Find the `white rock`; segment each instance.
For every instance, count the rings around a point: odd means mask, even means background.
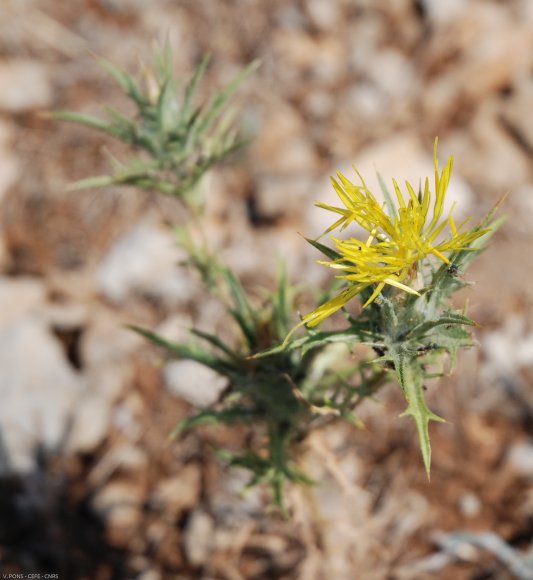
[[[318,120],[324,120],[335,110],[336,100],[332,94],[322,90],[314,90],[305,96],[305,103],[306,109],[312,117]]]
[[[173,394],[183,398],[193,405],[200,407],[204,407],[214,403],[218,400],[220,394],[227,385],[227,379],[208,368],[195,361],[188,360],[170,361],[163,369],[163,375],[166,388]]]
[[[97,395],[93,395],[82,398],[77,406],[72,427],[68,437],[67,447],[70,452],[86,453],[90,452],[96,448],[104,439],[108,431],[111,418],[111,410],[110,406],[105,398]]]
[[[476,517],[481,513],[483,506],[478,496],[472,492],[465,491],[458,500],[458,507],[461,514],[466,517],[470,518]]]
[[[0,330],[26,314],[37,312],[43,307],[46,297],[46,290],[42,281],[36,278],[30,278],[20,277],[14,278],[3,276],[0,279]]]
[[[406,192],[405,181],[409,181],[416,191],[428,176],[431,189],[434,190],[434,170],[431,147],[423,148],[417,138],[413,134],[405,133],[379,142],[365,150],[353,160],[353,164],[363,177],[368,188],[379,199],[383,199],[377,173],[381,175],[390,193],[394,195],[392,179],[396,179],[402,191]],[[455,172],[450,182],[443,215],[447,216],[452,204],[456,203],[454,214],[456,221],[467,212],[472,200],[472,193],[469,187]],[[336,219],[334,213],[318,208],[309,208],[308,220],[311,236],[318,236],[328,228]],[[328,177],[317,189],[316,200],[338,207],[340,203]],[[353,168],[351,163],[342,163],[332,168],[329,175],[335,175],[337,169],[353,183],[359,184],[359,179]],[[439,156],[441,170],[447,161],[440,152]]]
[[[193,324],[191,316],[184,314],[176,314],[166,319],[160,324],[158,326],[155,333],[173,342],[183,342],[191,339],[190,329],[192,328]]]
[[[413,64],[399,50],[391,49],[380,50],[375,56],[372,62],[372,66],[367,70],[367,74],[374,84],[380,88],[383,93],[392,99],[398,100],[407,97],[417,89],[417,85],[415,71]]]
[[[97,286],[107,299],[115,303],[120,302],[137,293],[152,296],[164,300],[171,304],[187,299],[191,294],[191,286],[186,273],[179,268],[178,263],[183,256],[173,235],[154,224],[143,220],[122,237],[116,241],[102,261],[97,272]]]
[[[422,2],[427,12],[429,18],[434,24],[441,25],[445,25],[459,18],[466,8],[467,4],[467,0],[448,0],[445,2],[438,0],[423,0]]]
[[[118,405],[113,410],[113,426],[117,429],[130,441],[137,441],[143,432],[144,428],[142,424],[141,417],[145,416],[146,410],[143,400],[137,392],[130,392],[130,394]]]
[[[147,343],[145,339],[131,330],[122,326],[121,321],[105,311],[92,314],[90,324],[82,337],[81,342],[82,359],[87,367],[97,369],[109,365],[121,364],[137,349]]]
[[[508,455],[508,463],[520,474],[526,477],[533,479],[533,445],[525,443],[516,443],[511,448]]]
[[[299,214],[301,207],[306,205],[309,193],[312,189],[314,184],[312,176],[302,173],[288,176],[268,175],[258,177],[256,184],[256,199],[259,213],[263,216],[273,218],[279,217],[295,219]]]
[[[28,60],[12,60],[10,61],[0,62],[0,97],[0,109],[16,114],[42,108],[50,108],[53,102],[53,92],[49,74],[46,68],[41,62]]]
[[[213,540],[214,524],[212,518],[206,513],[196,509],[192,514],[185,531],[184,542],[184,547],[189,562],[194,566],[200,566],[206,562],[213,547]]]
[[[485,355],[485,361],[481,369],[482,379],[488,381],[492,381],[517,375],[521,368],[533,367],[533,332],[526,332],[526,322],[523,317],[514,315],[509,317],[503,326],[498,329],[483,336],[481,341],[481,345]]]
[[[380,121],[384,114],[388,103],[388,99],[384,94],[375,84],[368,82],[358,82],[351,87],[347,92],[345,98],[348,109],[357,112],[357,115],[366,122]]]
[[[89,309],[85,306],[79,303],[70,302],[68,303],[47,303],[43,308],[39,310],[41,318],[46,321],[49,326],[60,329],[72,329],[85,327],[89,318]]]
[[[0,333],[0,422],[2,433],[12,464],[17,469],[28,470],[34,467],[33,453],[36,443],[48,450],[54,449],[61,444],[65,435],[69,420],[74,410],[76,402],[85,385],[84,380],[69,366],[59,341],[51,335],[45,324],[37,319],[28,317],[16,321]]]
[[[309,15],[313,23],[317,28],[325,30],[332,30],[338,23],[340,18],[339,7],[338,3],[334,2],[325,2],[322,0],[307,0],[306,7]]]

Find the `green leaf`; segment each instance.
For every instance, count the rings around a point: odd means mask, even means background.
[[[280,261],[278,265],[278,283],[277,288],[271,298],[271,302],[273,306],[272,317],[276,335],[279,340],[286,336],[290,329],[290,323],[293,293],[288,281],[286,267],[285,263]]]
[[[131,75],[121,68],[114,65],[105,59],[101,58],[96,58],[98,64],[108,72],[122,89],[137,105],[141,110],[147,104],[148,104],[139,87]]]
[[[205,350],[193,344],[183,344],[170,341],[148,330],[135,326],[127,325],[127,327],[146,338],[155,344],[164,348],[183,359],[193,360],[215,371],[224,376],[233,377],[238,369],[230,362],[220,358]]]
[[[77,123],[93,129],[99,130],[118,138],[122,138],[122,130],[113,125],[108,122],[93,116],[69,111],[56,111],[49,114],[51,117],[58,120]]]
[[[302,337],[273,347],[255,354],[252,358],[262,358],[286,351],[301,350],[303,356],[310,350],[334,343],[348,343],[356,341],[363,342],[368,335],[361,329],[354,326],[343,331],[329,331],[319,332],[308,330],[308,334]]]
[[[172,48],[168,38],[167,38],[164,44],[161,46],[156,43],[154,50],[154,62],[158,80],[159,80],[161,85],[172,76],[173,69]]]
[[[204,75],[210,59],[209,56],[205,56],[197,67],[191,81],[188,83],[185,94],[185,98],[181,113],[182,119],[185,124],[189,123],[191,119],[193,103],[199,83]]]
[[[168,133],[175,129],[178,123],[178,105],[175,96],[175,86],[171,79],[169,78],[161,88],[157,107],[158,119],[158,123],[159,127],[163,133]]]
[[[242,360],[238,353],[233,350],[220,339],[216,336],[212,334],[194,328],[191,329],[191,333],[205,340],[210,343],[214,346],[219,349],[230,357],[235,360]]]
[[[202,425],[231,424],[242,422],[251,422],[254,418],[253,413],[247,408],[239,406],[235,406],[224,409],[218,410],[208,408],[203,410],[191,417],[186,418],[177,423],[177,424],[171,432],[168,438],[173,439],[183,431],[197,427]]]
[[[308,242],[325,255],[329,258],[334,261],[342,258],[341,254],[319,242],[315,240],[309,238],[305,238],[307,242]]]
[[[68,191],[77,191],[85,189],[97,188],[102,187],[107,187],[115,184],[115,179],[111,176],[97,176],[79,180],[73,183],[68,186]]]
[[[256,335],[256,324],[257,320],[256,313],[252,308],[240,283],[229,268],[221,268],[221,273],[228,287],[234,307],[228,310],[238,324],[250,348],[255,349],[258,343],[258,338]]]
[[[201,110],[193,125],[193,132],[198,135],[203,134],[210,126],[216,117],[236,90],[249,75],[258,68],[260,62],[256,60],[251,63],[235,76],[233,80],[221,91],[214,97],[206,107]]]
[[[389,349],[394,362],[397,379],[401,386],[408,404],[407,408],[399,417],[411,416],[415,422],[418,434],[421,451],[425,468],[428,478],[430,477],[431,457],[431,448],[428,425],[430,421],[443,422],[447,422],[445,420],[434,413],[428,408],[424,398],[423,383],[423,370],[416,358],[409,357],[404,352],[402,346],[398,347],[395,345]]]
[[[442,326],[476,326],[475,322],[466,316],[460,313],[448,312],[433,320],[428,320],[416,325],[406,333],[406,337],[422,337],[437,327]]]

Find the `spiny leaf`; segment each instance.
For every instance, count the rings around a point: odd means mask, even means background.
[[[205,340],[213,345],[219,349],[233,359],[240,360],[241,358],[238,353],[233,350],[227,345],[219,338],[212,334],[194,328],[191,329],[191,333]]]
[[[430,421],[443,422],[447,422],[445,420],[434,413],[428,408],[424,398],[423,383],[423,371],[419,363],[416,359],[406,356],[401,348],[391,348],[390,351],[394,361],[396,374],[408,403],[408,407],[399,417],[411,416],[415,422],[418,434],[421,451],[425,468],[428,478],[430,477],[431,457],[431,448],[428,425]]]
[[[244,291],[240,283],[232,272],[227,268],[221,268],[221,273],[228,287],[234,306],[228,310],[238,324],[246,339],[250,348],[253,349],[257,346],[258,338],[255,331],[256,327],[256,313],[252,308]]]
[[[290,285],[288,283],[286,267],[284,263],[280,261],[278,265],[278,283],[277,288],[272,297],[272,303],[273,307],[272,314],[274,327],[277,335],[280,339],[288,333],[289,329],[292,298]]]
[[[193,76],[186,89],[184,103],[181,114],[184,123],[188,124],[191,118],[193,101],[200,81],[204,75],[209,62],[209,56],[205,56],[197,67]]]
[[[262,358],[285,351],[302,350],[302,356],[310,350],[334,343],[347,343],[355,341],[362,342],[367,337],[365,332],[360,329],[352,326],[344,331],[323,331],[325,332],[308,331],[309,334],[300,338],[293,340],[281,344],[255,354],[252,358]]]
[[[123,131],[108,122],[93,116],[85,114],[68,111],[56,111],[50,113],[50,116],[55,119],[64,121],[77,123],[93,129],[99,130],[118,138],[122,138]]]
[[[168,79],[161,88],[157,105],[158,121],[159,127],[162,132],[166,134],[174,130],[177,124],[178,114],[178,106],[175,95],[175,86],[171,79]]]
[[[101,58],[97,58],[98,64],[108,72],[122,89],[137,105],[141,109],[147,104],[146,100],[137,84],[131,75],[121,68],[114,65],[105,59]]]
[[[342,258],[341,254],[325,245],[315,240],[309,238],[305,238],[307,242],[308,242],[312,245],[322,253],[332,260],[336,260]]]
[[[193,344],[185,344],[172,342],[150,331],[136,326],[128,325],[127,327],[146,338],[155,344],[164,348],[181,358],[195,361],[225,376],[232,377],[237,370],[233,364],[228,361],[215,356],[211,353]]]
[[[220,423],[229,424],[241,422],[248,422],[254,419],[253,413],[247,408],[239,406],[235,406],[220,410],[210,409],[205,409],[193,416],[179,421],[170,434],[168,438],[173,439],[183,431],[202,425],[215,424],[215,425]]]
[[[85,179],[79,180],[73,183],[68,186],[68,191],[77,191],[85,189],[98,188],[103,187],[107,187],[115,184],[115,179],[111,176],[107,176],[100,176],[90,177]]]
[[[209,127],[229,99],[246,78],[259,67],[259,61],[253,61],[240,72],[234,78],[225,88],[213,97],[211,101],[200,113],[196,119],[192,129],[195,134],[200,135],[204,133]]]
[[[426,335],[430,331],[440,326],[476,326],[475,322],[466,316],[460,313],[449,312],[442,315],[438,318],[434,320],[427,320],[417,325],[410,329],[407,335],[413,337]]]

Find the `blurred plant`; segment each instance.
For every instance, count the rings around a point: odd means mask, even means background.
[[[309,483],[309,479],[298,467],[297,445],[309,431],[340,417],[360,426],[354,410],[392,379],[400,384],[408,405],[403,415],[414,418],[427,475],[432,464],[428,422],[444,420],[429,409],[424,398],[425,380],[444,374],[443,354],[448,354],[453,364],[458,349],[474,344],[467,328],[475,323],[449,301],[456,291],[468,285],[461,277],[501,221],[493,219],[497,205],[477,226],[465,230],[468,220],[457,226],[451,214],[441,220],[452,167],[452,158],[440,172],[435,141],[435,184],[433,193],[427,178],[420,193],[406,182],[407,196],[393,180],[397,205],[382,183],[386,203],[380,204],[361,178],[361,185],[355,185],[341,174],[331,181],[344,207],[317,205],[340,216],[324,234],[356,224],[366,232],[366,239],[335,240],[335,250],[314,239],[308,241],[330,260],[322,263],[340,272],[327,294],[329,299],[294,326],[296,288],[290,284],[281,269],[275,291],[265,293],[261,302],[250,299],[235,276],[206,246],[193,240],[193,228],[183,229],[178,240],[188,255],[188,264],[199,273],[208,291],[219,298],[238,330],[234,343],[194,328],[190,340],[176,344],[146,329],[131,328],[167,350],[171,357],[194,360],[227,378],[228,385],[217,402],[179,423],[172,434],[204,424],[248,425],[251,435],[243,452],[220,449],[220,454],[232,465],[252,471],[251,485],[264,482],[271,486],[275,501],[283,510],[284,482]],[[200,64],[179,100],[168,46],[162,54],[157,54],[155,72],[147,72],[144,91],[128,73],[102,61],[138,109],[133,120],[109,108],[110,121],[70,112],[55,113],[56,118],[76,122],[106,132],[148,154],[124,166],[116,163],[114,175],[91,178],[74,184],[77,188],[117,184],[127,184],[173,195],[192,208],[198,205],[193,187],[208,169],[242,144],[232,126],[233,114],[220,112],[241,81],[257,66],[254,62],[203,107],[194,105],[198,85],[207,65],[207,59]],[[349,327],[333,331],[319,331],[316,327],[329,316],[343,309]],[[345,310],[349,302],[357,296],[363,307],[356,316]],[[353,345],[364,345],[364,353],[350,354]],[[295,339],[295,331],[305,325],[306,335]],[[330,297],[341,283],[345,286],[339,294]],[[194,232],[202,236],[201,222]]]
[[[218,453],[233,466],[245,468],[253,473],[249,486],[264,482],[271,486],[276,504],[283,510],[283,490],[285,482],[310,483],[309,478],[297,468],[293,445],[303,439],[308,431],[325,420],[341,417],[359,426],[360,422],[352,411],[364,398],[372,395],[386,380],[387,372],[365,361],[353,362],[348,359],[346,349],[333,348],[327,342],[308,350],[280,350],[268,357],[252,357],[258,352],[279,344],[287,334],[293,321],[295,289],[288,282],[283,268],[280,269],[277,286],[273,292],[267,292],[259,305],[253,304],[230,269],[222,265],[204,248],[195,247],[185,233],[181,238],[190,255],[189,263],[200,273],[207,288],[223,302],[228,314],[236,324],[239,336],[237,345],[232,345],[215,336],[192,328],[193,341],[177,344],[142,328],[133,327],[136,331],[167,350],[171,356],[193,360],[228,378],[228,385],[217,404],[199,411],[176,426],[173,437],[184,430],[205,424],[248,425],[252,430],[249,446],[243,453],[235,453],[223,448]],[[349,380],[357,375],[357,385]]]
[[[320,347],[326,342],[358,342],[370,346],[378,356],[374,361],[393,371],[409,406],[401,416],[411,416],[416,424],[425,468],[429,478],[431,459],[431,450],[428,425],[430,421],[445,422],[442,418],[431,411],[424,400],[425,380],[444,374],[442,354],[449,354],[453,364],[458,349],[475,344],[466,327],[476,324],[465,313],[455,310],[449,299],[456,291],[468,285],[461,277],[500,222],[493,219],[497,206],[473,229],[460,233],[469,220],[457,227],[450,212],[447,220],[440,222],[453,158],[440,173],[437,157],[437,140],[435,140],[434,158],[435,168],[435,190],[432,195],[427,178],[423,190],[416,195],[412,186],[406,181],[407,203],[397,183],[393,182],[399,207],[395,206],[386,187],[382,186],[386,202],[382,207],[361,178],[361,185],[354,185],[339,173],[339,181],[332,179],[333,185],[345,208],[336,208],[318,202],[318,206],[342,215],[325,233],[337,228],[344,229],[354,221],[369,233],[365,242],[354,238],[343,241],[334,238],[336,250],[322,244],[316,240],[308,241],[331,260],[322,263],[342,273],[336,277],[347,282],[342,292],[303,317],[302,322],[293,329],[280,347],[270,350],[266,354]],[[312,329],[347,304],[354,296],[359,296],[364,307],[356,318],[345,312],[350,325],[347,329],[330,332],[317,332]],[[304,324],[309,332],[304,338],[292,340],[293,333]],[[432,218],[426,226],[432,198],[433,202]],[[450,231],[449,237],[442,239],[447,224]],[[434,263],[434,256],[441,262],[440,266]]]
[[[224,108],[238,87],[259,64],[255,61],[245,68],[222,90],[214,95],[204,104],[197,104],[199,85],[208,65],[208,57],[202,60],[191,79],[182,90],[174,75],[171,50],[168,43],[164,49],[155,51],[155,65],[153,70],[145,70],[144,83],[140,83],[129,73],[102,59],[98,59],[99,64],[112,76],[136,108],[135,116],[129,117],[114,108],[106,107],[107,119],[69,111],[61,111],[51,114],[56,119],[78,123],[110,135],[128,144],[142,154],[125,165],[112,157],[113,175],[91,177],[74,183],[71,189],[78,189],[116,185],[127,185],[165,193],[187,201],[189,205],[199,202],[191,193],[206,171],[238,149],[245,143],[234,126],[235,110],[230,109],[224,113]]]

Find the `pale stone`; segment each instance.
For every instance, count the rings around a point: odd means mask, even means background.
[[[136,295],[154,296],[171,304],[185,300],[191,296],[191,285],[185,272],[177,266],[179,262],[184,256],[178,247],[177,241],[171,233],[148,221],[142,221],[115,242],[102,261],[97,272],[97,287],[110,302],[118,303]]]
[[[467,0],[448,0],[445,2],[438,0],[422,0],[422,3],[427,13],[429,18],[435,25],[442,26],[447,25],[461,17],[467,7]]]
[[[217,401],[221,393],[227,385],[227,379],[209,368],[195,361],[189,360],[170,361],[163,369],[163,375],[166,387],[169,392],[184,399],[195,406],[202,407],[208,406]]]
[[[46,66],[40,62],[29,60],[13,60],[0,62],[0,98],[0,109],[16,114],[39,109],[50,108],[53,102],[53,92],[50,77]]]
[[[119,365],[140,347],[147,344],[145,339],[133,331],[123,326],[120,320],[106,311],[93,312],[91,321],[83,335],[81,341],[82,357],[86,365],[90,368],[96,368],[115,364]]]
[[[386,111],[388,100],[382,91],[372,83],[367,81],[354,84],[347,92],[345,97],[346,101],[346,105],[350,111],[354,111],[359,117],[367,122],[379,122]]]
[[[375,56],[372,62],[372,66],[367,70],[367,75],[380,90],[391,99],[398,100],[410,97],[418,88],[418,82],[413,64],[407,59],[401,51],[394,49],[386,49],[378,52]]]
[[[0,276],[0,329],[4,328],[15,321],[22,316],[42,310],[46,299],[46,289],[42,281],[38,278],[22,277],[13,278],[5,276]]]
[[[93,451],[104,439],[108,432],[111,416],[111,409],[106,399],[97,395],[83,397],[78,403],[74,417],[72,428],[69,434],[67,447],[70,452],[87,453]]]
[[[210,515],[203,511],[199,510],[195,510],[192,514],[185,530],[184,545],[185,551],[189,562],[194,566],[200,566],[206,562],[213,547],[213,542],[214,522]]]
[[[29,470],[34,467],[34,451],[37,443],[50,451],[61,446],[65,437],[69,421],[75,410],[75,406],[79,396],[86,386],[85,380],[69,365],[59,341],[51,334],[45,324],[37,319],[26,317],[13,322],[10,326],[4,328],[0,335],[0,419],[3,438],[12,464],[16,469]]]
[[[533,445],[526,443],[514,443],[509,451],[507,459],[509,465],[517,472],[521,475],[528,478],[533,479]]]
[[[339,22],[341,16],[338,2],[325,2],[322,0],[307,0],[305,4],[308,13],[313,24],[318,28],[327,31],[333,31],[333,30]]]

